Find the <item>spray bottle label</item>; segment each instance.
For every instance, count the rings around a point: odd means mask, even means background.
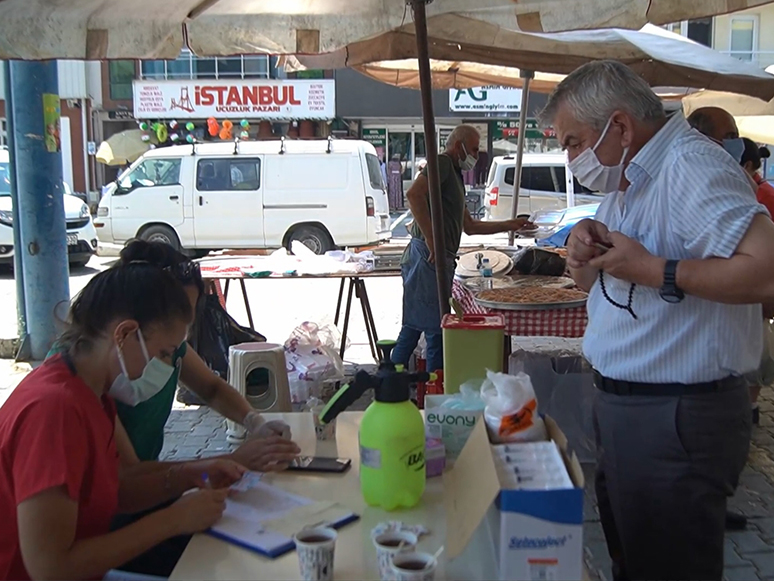
[[[423,442],[423,445],[414,448],[401,457],[401,461],[405,466],[407,470],[416,472],[425,469],[425,446]],[[362,454],[362,447],[361,449],[361,456]]]
[[[361,465],[375,470],[381,469],[381,450],[366,447],[361,444],[360,447],[360,457]]]

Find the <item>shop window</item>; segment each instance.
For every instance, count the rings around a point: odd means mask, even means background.
[[[7,131],[7,122],[5,118],[0,118],[0,146],[5,146],[8,144]]]
[[[133,99],[133,81],[135,77],[135,61],[131,60],[115,60],[109,62],[109,87],[110,97],[112,101],[127,100]]]
[[[756,49],[758,21],[756,16],[738,16],[731,18],[730,31],[730,51],[731,55],[739,59],[749,61],[753,60],[754,53]]]
[[[178,157],[171,159],[148,159],[121,178],[119,185],[121,189],[128,191],[143,187],[175,185],[179,184],[179,178],[181,161]]]
[[[176,60],[167,60],[141,61],[141,75],[143,79],[154,80],[199,79],[232,79],[255,78],[270,78],[270,58],[266,55],[213,58],[199,57],[191,53],[189,49],[184,49]]]
[[[260,186],[260,159],[205,159],[199,161],[197,165],[197,191],[224,191],[247,190],[258,190]]]

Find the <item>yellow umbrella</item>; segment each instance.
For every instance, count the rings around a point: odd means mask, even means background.
[[[117,133],[101,143],[96,154],[97,161],[106,165],[113,166],[120,166],[129,164],[136,160],[144,153],[150,149],[151,141],[146,142],[142,140],[143,132],[139,130],[136,129],[132,130],[128,130]]]

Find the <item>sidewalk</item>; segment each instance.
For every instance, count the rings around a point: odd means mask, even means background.
[[[750,455],[735,496],[730,502],[729,509],[745,514],[749,519],[747,530],[726,534],[725,580],[732,581],[774,580],[774,413],[774,389],[766,388],[761,395],[761,425],[754,427]],[[223,419],[207,408],[190,407],[176,404],[166,428],[166,437],[161,459],[170,460],[183,460],[202,456],[206,457],[228,453],[231,447],[226,441]],[[584,469],[586,477],[586,493],[584,534],[585,560],[591,581],[612,581],[611,567],[596,505],[594,490],[594,464],[585,464]],[[364,408],[367,402],[358,407]]]

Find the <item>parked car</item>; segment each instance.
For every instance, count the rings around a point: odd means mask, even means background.
[[[587,218],[595,218],[599,203],[573,207],[565,210],[564,215],[559,223],[553,227],[546,237],[537,240],[537,246],[565,247],[571,231],[574,226],[580,221]]]
[[[375,244],[391,238],[388,200],[376,151],[370,143],[354,140],[285,140],[208,143],[151,149],[129,167],[107,190],[99,206],[96,224],[100,241],[121,244],[133,238],[160,241],[194,254],[226,248],[280,248],[297,239],[319,254],[338,247]]]
[[[517,216],[528,216],[539,210],[559,210],[567,207],[567,176],[571,175],[566,165],[566,156],[562,153],[525,153],[523,160],[521,186]],[[513,201],[514,173],[515,175],[515,156],[503,156],[493,158],[487,181],[484,204],[485,210],[485,219],[502,220],[510,218]],[[573,176],[571,183],[576,205],[599,203],[602,194],[594,193],[580,185]]]
[[[95,253],[97,248],[97,235],[88,206],[80,199],[73,195],[68,184],[63,183],[67,244],[70,267],[84,267]],[[9,155],[7,149],[0,148],[0,264],[12,266],[14,254],[13,219],[13,208],[11,196],[11,185],[9,167]]]

